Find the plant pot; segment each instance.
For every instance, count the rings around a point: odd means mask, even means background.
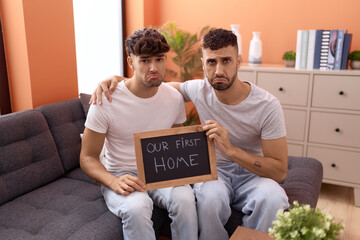
[[[295,60],[284,60],[285,66],[288,67],[295,67]]]
[[[352,60],[350,63],[351,68],[355,70],[360,70],[360,60]]]

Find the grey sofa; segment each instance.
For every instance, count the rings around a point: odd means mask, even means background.
[[[34,239],[38,240],[87,239],[123,239],[121,220],[108,211],[100,191],[100,186],[84,174],[79,167],[79,155],[81,147],[80,135],[83,131],[88,105],[89,95],[83,95],[78,99],[73,99],[42,106],[34,110],[28,110],[0,116],[0,239]],[[301,203],[307,203],[314,207],[316,206],[322,179],[322,166],[320,162],[312,158],[289,157],[289,169],[287,177],[281,184],[289,197],[289,202],[297,200]],[[153,216],[154,227],[156,234],[170,237],[169,219],[166,210],[154,207]],[[234,210],[232,215],[226,226],[230,235],[241,222],[242,214]]]

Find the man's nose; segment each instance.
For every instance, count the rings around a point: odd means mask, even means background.
[[[158,71],[158,67],[156,62],[154,61],[153,60],[150,64],[150,71],[153,72],[157,72]]]
[[[224,73],[224,66],[221,64],[217,64],[216,66],[216,70],[215,74],[218,75],[223,75]]]

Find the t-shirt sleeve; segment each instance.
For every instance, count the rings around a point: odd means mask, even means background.
[[[175,120],[175,124],[181,124],[185,122],[186,121],[186,117],[185,104],[183,98],[183,96],[177,92],[177,96],[178,96],[177,100],[178,104],[178,112],[177,116]]]
[[[106,133],[110,122],[107,112],[108,107],[104,104],[101,106],[97,104],[95,105],[92,104],[89,109],[87,117],[85,124],[85,128],[86,127],[91,130],[100,133]]]
[[[189,80],[185,82],[180,84],[180,91],[184,98],[185,99],[189,101],[195,102],[196,99],[200,88],[203,86],[204,82],[204,80]]]
[[[267,108],[267,113],[268,113],[265,117],[261,130],[261,138],[265,140],[277,139],[286,136],[286,132],[285,123],[282,107],[277,99],[272,100]]]

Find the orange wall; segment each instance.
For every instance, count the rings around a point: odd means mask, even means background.
[[[13,111],[17,111],[35,108],[41,105],[62,100],[78,97],[75,44],[73,14],[72,0],[0,0],[0,6],[8,71],[11,102]]]
[[[295,1],[283,0],[185,0],[159,0],[152,6],[160,9],[158,11],[160,15],[154,22],[155,25],[160,25],[168,21],[174,21],[180,28],[194,33],[199,31],[202,27],[208,25],[214,27],[218,27],[230,29],[230,24],[239,24],[242,37],[243,59],[247,63],[250,40],[252,37],[252,31],[260,31],[263,49],[262,63],[282,64],[281,58],[284,52],[290,50],[296,50],[296,37],[298,29],[308,30],[309,29],[346,29],[353,34],[353,38],[351,50],[360,49],[360,0],[345,0],[341,1],[329,0],[299,0]]]
[[[12,107],[12,111],[17,111],[20,109],[28,109],[33,104],[31,90],[31,84],[29,80],[30,76],[26,41],[25,24],[23,20],[23,7],[21,1],[5,1],[1,0],[0,3],[1,17],[3,30],[6,60],[7,62],[7,67],[9,84]],[[13,91],[16,90],[16,93]]]

